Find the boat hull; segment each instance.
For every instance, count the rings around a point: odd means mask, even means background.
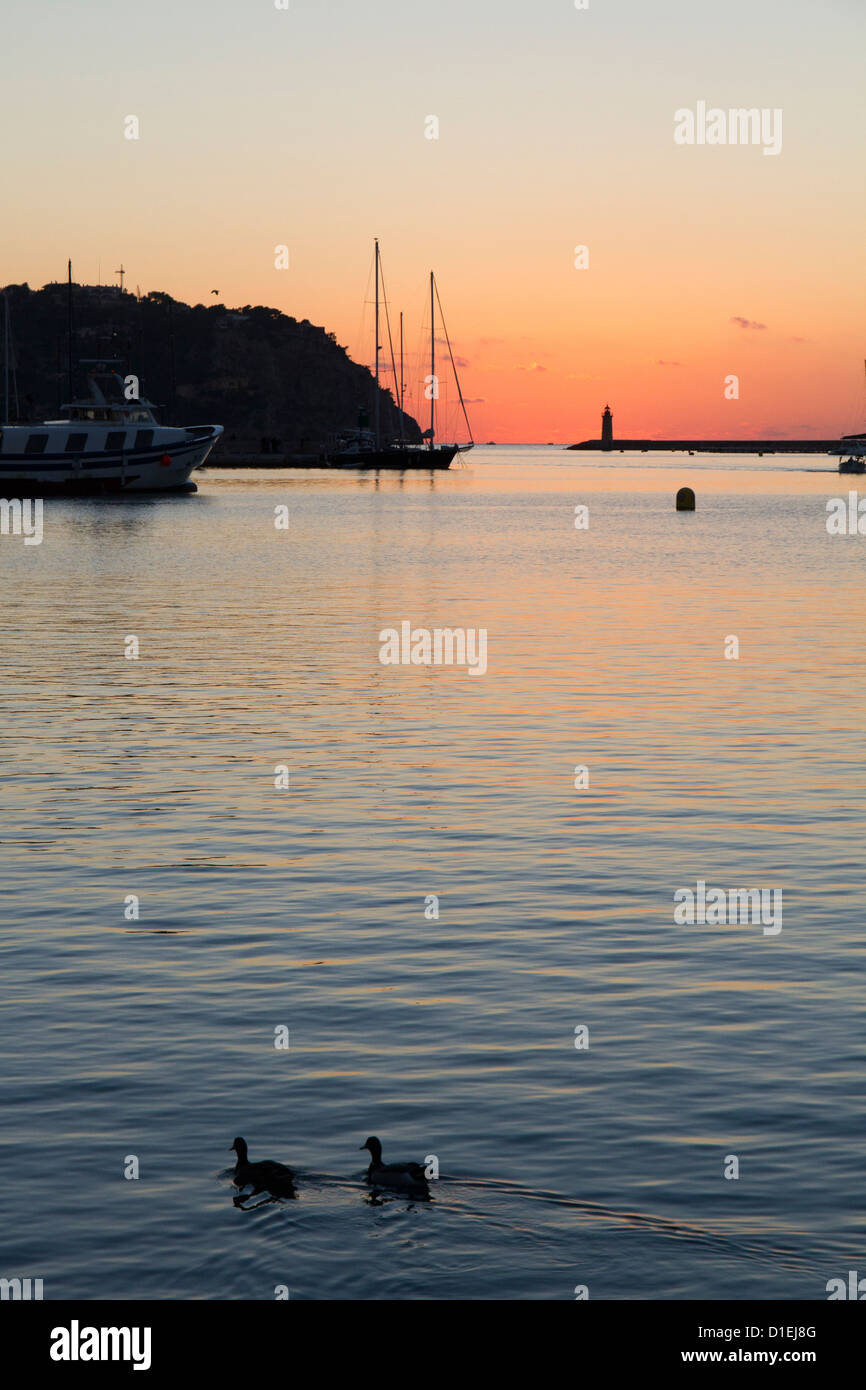
[[[438,446],[432,449],[422,447],[414,448],[360,450],[343,454],[337,453],[326,456],[329,467],[349,469],[385,469],[402,471],[408,469],[428,470],[449,468],[454,457],[460,451],[457,446]]]
[[[34,456],[15,449],[18,429],[23,437],[33,432],[34,427],[12,427],[3,428],[0,456],[0,492],[3,496],[70,495],[97,495],[146,492],[189,492],[197,489],[190,479],[190,474],[204,463],[223,430],[220,426],[182,430],[156,429],[151,447],[112,452],[96,450],[79,454],[45,452]]]

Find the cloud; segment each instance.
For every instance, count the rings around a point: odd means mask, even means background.
[[[458,367],[467,368],[470,366],[469,361],[455,354],[455,362]],[[437,345],[450,350],[448,340],[444,337],[436,337],[435,342]]]
[[[678,361],[658,359],[656,364],[665,367],[681,368],[684,364]]]
[[[481,404],[486,403],[486,398],[464,398],[464,403],[467,405]]]
[[[765,330],[767,326],[765,324],[749,320],[741,316],[731,316],[730,322],[739,326],[745,330]]]
[[[809,341],[807,338],[798,336],[790,336],[789,341],[796,343],[804,343]]]
[[[517,371],[546,372],[547,368],[537,362],[533,362],[530,366],[518,366],[514,369]]]

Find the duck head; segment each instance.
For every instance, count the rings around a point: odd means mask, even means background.
[[[371,1159],[374,1164],[380,1164],[382,1155],[382,1146],[380,1140],[374,1136],[370,1136],[360,1148],[362,1150],[368,1150],[371,1156]]]
[[[242,1137],[236,1137],[230,1147],[230,1151],[236,1151],[239,1164],[247,1161],[247,1143]]]

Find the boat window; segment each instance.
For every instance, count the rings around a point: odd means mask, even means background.
[[[126,430],[119,431],[111,431],[107,433],[104,447],[106,451],[111,451],[120,450],[124,448],[126,436]]]
[[[31,434],[26,441],[25,454],[35,454],[44,452],[48,439],[48,434]]]
[[[67,439],[65,447],[65,452],[79,452],[85,450],[87,438],[87,433],[70,433]]]
[[[136,430],[135,444],[134,448],[138,449],[150,446],[153,441],[153,429]]]

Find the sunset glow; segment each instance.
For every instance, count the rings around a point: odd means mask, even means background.
[[[360,332],[373,237],[381,238],[392,310],[405,310],[408,343],[418,343],[428,269],[437,271],[477,439],[571,441],[597,435],[601,408],[610,399],[618,434],[629,436],[828,436],[863,427],[863,192],[858,167],[864,108],[855,5],[735,4],[711,13],[689,4],[527,5],[516,0],[445,0],[436,6],[292,0],[288,10],[226,2],[67,5],[52,0],[11,12],[4,21],[6,51],[39,51],[37,92],[32,65],[6,67],[0,104],[7,140],[5,166],[17,213],[0,231],[0,280],[38,285],[63,276],[68,255],[81,282],[113,281],[124,263],[128,288],[160,289],[192,302],[264,303],[328,328],[358,361],[369,361],[371,337]],[[779,108],[783,114],[782,152],[768,159],[759,147],[677,146],[673,112],[701,101],[726,107]],[[740,376],[740,399],[725,400],[722,382],[730,372]],[[273,268],[277,244],[290,247],[289,271]],[[137,115],[139,139],[124,138],[124,120]],[[589,247],[589,268],[573,267],[578,245]],[[426,138],[429,115],[439,118],[439,139]]]

